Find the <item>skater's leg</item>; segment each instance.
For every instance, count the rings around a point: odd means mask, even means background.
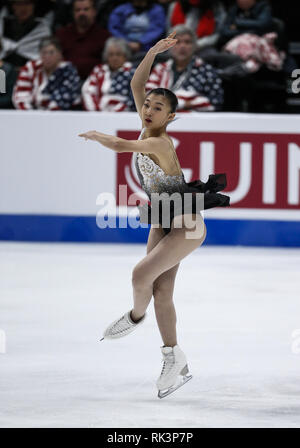
[[[176,326],[176,313],[173,298],[175,279],[179,267],[179,263],[160,275],[155,281],[153,287],[154,305],[157,322],[164,345],[170,347],[177,345]]]
[[[153,248],[157,245],[161,239],[165,237],[165,234],[162,227],[154,227],[152,226],[149,233],[147,245],[147,255],[153,250]],[[131,312],[131,317],[134,321],[138,321],[143,315],[145,307],[145,305],[136,300],[139,298],[134,294],[134,308]],[[153,293],[153,285],[151,285],[148,292],[150,294],[146,296],[146,302],[148,305],[151,300]]]
[[[183,224],[181,228],[175,228],[174,223],[179,221],[180,217],[174,219],[170,233],[161,239],[155,247],[148,253],[146,257],[139,262],[134,269],[132,279],[134,298],[134,308],[132,314],[134,318],[139,319],[144,315],[153,293],[153,285],[155,280],[163,273],[174,267],[186,256],[200,245],[204,241],[206,234],[206,229],[201,215],[189,215],[195,224],[193,228],[188,228]]]
[[[176,333],[176,313],[173,301],[173,294],[176,275],[179,267],[179,262],[178,264],[160,275],[155,281],[153,285],[153,291],[155,312],[158,326],[161,334],[164,345],[169,346],[174,346],[177,344]],[[147,246],[147,254],[151,252],[154,248],[165,235],[165,234],[161,227],[157,229],[153,227],[150,229]],[[137,317],[133,315],[133,320]]]

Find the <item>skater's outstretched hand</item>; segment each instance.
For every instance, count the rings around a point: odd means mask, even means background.
[[[86,140],[92,140],[97,141],[97,132],[93,130],[94,131],[90,131],[77,135],[80,137],[86,138],[84,139]]]
[[[153,54],[158,54],[164,52],[168,50],[172,47],[177,43],[177,39],[174,38],[176,34],[176,33],[174,30],[168,37],[159,41],[151,48],[151,52],[155,53]]]

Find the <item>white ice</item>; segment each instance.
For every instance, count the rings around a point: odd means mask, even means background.
[[[155,383],[161,369],[160,339],[151,302],[147,321],[136,332],[121,340],[99,342],[103,331],[109,323],[131,308],[132,301],[131,278],[132,267],[145,255],[145,245],[81,244],[38,244],[1,242],[0,247],[0,327],[6,334],[6,353],[0,354],[0,427],[285,427],[300,427],[300,249],[221,247],[203,246],[183,260],[177,276],[175,290],[178,324],[178,342],[186,354],[193,379],[172,395],[162,400],[158,399]]]

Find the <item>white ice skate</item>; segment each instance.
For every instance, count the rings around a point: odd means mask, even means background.
[[[101,340],[101,341],[105,339],[115,339],[123,337],[127,335],[133,331],[144,322],[146,315],[146,313],[137,323],[133,322],[130,316],[131,311],[129,311],[120,318],[111,323],[105,331]]]
[[[183,352],[177,344],[176,346],[172,347],[160,347],[163,355],[163,366],[161,374],[157,381],[158,395],[159,398],[163,398],[170,394],[176,390],[183,385],[193,377],[189,372],[186,358]]]

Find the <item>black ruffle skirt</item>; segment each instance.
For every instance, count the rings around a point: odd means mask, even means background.
[[[225,207],[230,206],[230,197],[226,195],[217,192],[221,191],[226,188],[227,184],[226,173],[222,173],[220,174],[213,174],[209,175],[208,181],[205,183],[200,180],[196,180],[185,184],[185,190],[180,192],[181,199],[180,203],[175,205],[173,201],[168,200],[168,208],[163,205],[164,201],[160,199],[154,208],[153,199],[152,201],[139,207],[140,217],[140,222],[150,224],[160,224],[166,234],[170,233],[172,221],[176,215],[188,213],[199,213],[199,210],[208,209],[215,207]],[[165,210],[168,210],[168,217],[166,218]],[[192,193],[189,195],[185,196],[184,193]],[[185,205],[187,200],[188,198],[189,204]],[[197,195],[197,193],[201,193],[201,195]]]

